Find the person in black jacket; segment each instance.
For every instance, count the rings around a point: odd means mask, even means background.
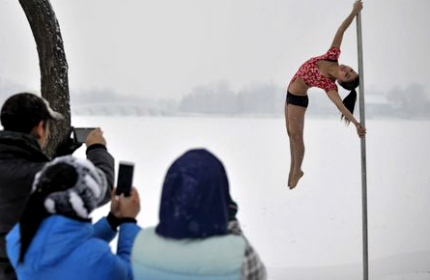
[[[61,119],[61,115],[50,108],[48,102],[39,96],[28,93],[20,93],[10,97],[2,106],[0,119],[4,130],[0,131],[0,280],[12,280],[17,279],[12,267],[6,255],[5,242],[5,236],[19,220],[31,191],[31,187],[36,173],[40,171],[51,159],[43,153],[42,149],[46,143],[49,136],[49,127],[55,125],[55,120]],[[86,153],[87,157],[94,165],[105,173],[108,185],[105,197],[99,205],[103,205],[110,201],[110,193],[113,188],[114,180],[114,158],[108,153],[103,133],[100,129],[95,129],[89,135],[86,142],[87,149]],[[71,153],[79,146],[68,139],[62,142],[60,154],[64,155],[65,150]]]

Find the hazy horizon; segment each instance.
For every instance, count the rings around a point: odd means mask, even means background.
[[[329,1],[255,0],[220,1],[196,0],[147,2],[133,0],[120,3],[112,0],[76,1],[51,0],[60,25],[69,66],[69,84],[71,91],[94,89],[110,89],[123,95],[137,95],[147,98],[165,98],[178,100],[200,85],[208,85],[227,80],[234,91],[257,84],[270,83],[283,88],[303,61],[326,51],[337,28],[351,10],[353,1],[333,0]],[[365,85],[367,90],[382,91],[407,84],[422,84],[428,93],[430,86],[427,76],[430,58],[427,54],[430,44],[429,20],[427,15],[430,10],[430,1],[383,1],[364,1],[363,25]],[[40,86],[40,75],[36,46],[24,13],[17,1],[1,0],[0,8],[0,82],[15,84],[23,90],[38,90]],[[345,35],[340,62],[357,68],[356,47],[356,31],[354,22]]]

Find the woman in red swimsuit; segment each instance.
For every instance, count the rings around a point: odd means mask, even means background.
[[[305,151],[303,138],[304,118],[308,102],[307,90],[312,87],[317,87],[325,90],[329,98],[337,107],[348,125],[351,121],[356,126],[357,132],[360,137],[364,136],[366,132],[365,128],[353,117],[353,112],[357,96],[355,89],[359,84],[359,76],[351,67],[344,65],[339,65],[338,60],[340,53],[340,47],[344,33],[350,25],[355,17],[362,9],[362,2],[359,0],[354,3],[352,12],[344,21],[337,31],[330,49],[324,55],[312,58],[304,63],[295,74],[288,87],[285,108],[286,127],[290,142],[291,158],[291,164],[288,182],[290,189],[293,189],[304,174],[301,168]],[[342,101],[339,95],[336,81],[344,88],[351,91],[349,95]]]

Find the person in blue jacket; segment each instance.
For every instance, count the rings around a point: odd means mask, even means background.
[[[202,149],[196,149],[187,152],[176,160],[168,170],[163,186],[159,217],[159,224],[154,228],[146,228],[141,230],[137,236],[132,253],[132,262],[135,280],[267,280],[266,270],[258,255],[243,234],[236,219],[237,205],[230,196],[228,179],[223,164],[209,151]]]
[[[25,210],[19,222],[6,237],[7,254],[20,280],[57,280],[96,279],[110,280],[133,279],[133,275],[130,262],[131,249],[135,238],[140,229],[136,224],[136,217],[140,210],[140,202],[137,192],[134,188],[131,197],[127,198],[122,195],[117,199],[112,191],[111,206],[111,211],[108,216],[92,224],[89,216],[103,198],[107,186],[106,175],[87,160],[68,156],[60,157],[49,163],[36,175],[31,194]],[[112,253],[108,243],[117,235],[117,227],[119,227],[119,234],[117,254]]]

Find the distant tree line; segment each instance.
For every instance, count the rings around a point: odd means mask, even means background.
[[[163,116],[186,115],[205,115],[214,116],[218,115],[241,116],[259,116],[282,117],[284,109],[285,91],[282,87],[272,84],[255,84],[236,91],[232,89],[228,82],[218,82],[218,83],[198,86],[193,89],[180,100],[144,98],[138,95],[129,95],[119,94],[111,89],[71,90],[71,109],[74,114],[81,115],[152,115]],[[404,87],[396,87],[386,92],[366,91],[366,118],[423,118],[430,119],[430,100],[424,86],[419,84],[412,84]],[[307,114],[316,117],[339,117],[339,112],[323,91],[312,88],[309,92],[310,100]],[[4,82],[0,76],[0,99],[1,105],[10,94],[17,92],[22,88],[18,85]],[[348,93],[341,89],[340,93],[343,98]],[[355,113],[358,117],[358,101]]]
[[[393,108],[393,114],[401,116],[403,115],[407,117],[430,117],[430,105],[429,96],[425,90],[424,86],[420,84],[412,84],[403,88],[397,87],[388,92],[387,96],[391,103]]]
[[[285,89],[273,84],[260,84],[254,85],[236,92],[233,91],[226,82],[221,82],[217,84],[205,86],[199,86],[194,89],[181,100],[178,105],[178,111],[184,113],[215,114],[242,115],[282,115],[285,101]],[[368,117],[380,117],[421,118],[430,118],[430,100],[424,86],[419,84],[412,84],[402,88],[397,87],[385,93],[365,91],[366,111]],[[312,89],[309,91],[310,99],[310,103],[307,114],[315,116],[332,117],[339,115],[338,109],[334,105],[321,90]],[[341,96],[347,92],[340,91]],[[358,102],[357,100],[356,110],[358,113]]]
[[[271,84],[265,84],[257,85],[241,90],[237,93],[232,90],[226,82],[221,82],[217,84],[209,86],[199,86],[194,89],[179,102],[178,107],[178,111],[184,113],[217,114],[239,115],[246,114],[278,114],[280,107],[283,103],[284,95],[281,88]]]

